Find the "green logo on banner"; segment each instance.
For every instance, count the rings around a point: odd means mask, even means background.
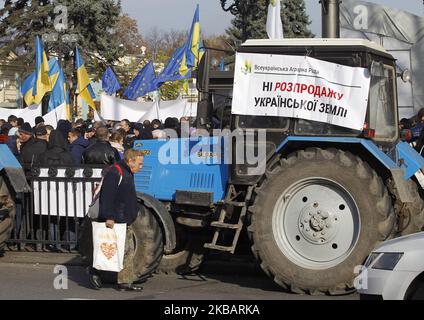
[[[246,76],[247,74],[252,72],[252,65],[251,61],[246,60],[244,63],[244,68],[243,66],[242,71]]]

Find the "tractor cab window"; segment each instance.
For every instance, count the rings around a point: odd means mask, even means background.
[[[240,115],[238,118],[238,128],[260,128],[273,130],[280,131],[284,131],[288,129],[289,125],[289,118],[270,116],[261,116]]]
[[[369,126],[371,129],[375,129],[375,140],[386,141],[392,141],[396,139],[397,133],[397,123],[395,107],[395,71],[393,67],[381,63],[373,62],[371,68],[371,78],[369,98]]]
[[[212,124],[215,129],[230,129],[231,123],[231,112],[232,94],[231,90],[217,90],[212,93],[213,108],[212,115]]]

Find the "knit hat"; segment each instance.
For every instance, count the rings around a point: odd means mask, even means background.
[[[45,126],[40,126],[36,128],[35,131],[35,135],[38,136],[42,136],[47,135],[47,131]]]
[[[35,123],[36,127],[39,123],[44,123],[44,121],[43,117],[39,116],[38,115],[35,119]]]
[[[26,134],[31,135],[33,134],[33,130],[31,126],[28,122],[25,122],[19,129],[18,131]]]

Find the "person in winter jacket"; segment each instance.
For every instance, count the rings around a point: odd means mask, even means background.
[[[75,164],[80,165],[82,162],[82,155],[84,151],[88,146],[89,145],[89,141],[88,141],[81,136],[81,133],[79,129],[75,128],[68,133],[68,140],[70,144],[70,151],[74,159],[75,163]]]
[[[68,134],[69,132],[72,128],[72,124],[67,120],[65,120],[61,119],[60,121],[59,119],[56,130],[60,132],[62,132],[61,133],[65,140],[68,138]]]
[[[135,137],[134,141],[137,140],[149,140],[153,139],[152,131],[151,127],[146,127],[142,124],[140,123],[136,123],[133,129]]]
[[[106,227],[113,229],[115,223],[126,223],[127,227],[125,245],[124,261],[123,263],[124,267],[117,275],[118,289],[122,291],[141,291],[142,287],[133,283],[138,279],[134,274],[135,252],[132,240],[134,236],[132,225],[137,217],[139,210],[134,180],[134,175],[141,170],[144,162],[144,156],[142,150],[127,149],[124,155],[124,159],[109,169],[105,175],[100,193],[99,210],[99,222],[105,222]],[[90,268],[89,279],[94,289],[100,289],[102,286],[101,274],[95,268]]]
[[[48,166],[52,165],[65,166],[74,164],[74,160],[71,153],[69,152],[69,148],[67,142],[63,137],[62,133],[57,130],[53,130],[50,134],[48,144],[47,151],[39,156],[39,160],[38,163],[43,166]]]
[[[124,141],[124,137],[118,132],[114,132],[111,136],[110,139],[110,143],[112,147],[113,147],[118,151],[121,158],[122,159],[123,159],[124,153],[125,150],[123,145]]]
[[[108,129],[104,127],[101,127],[96,130],[96,134],[97,142],[89,146],[83,153],[83,164],[106,164],[108,165],[113,164],[118,161],[120,161],[120,156],[117,150],[110,145],[109,140],[109,133]]]
[[[47,149],[47,143],[45,140],[39,139],[33,136],[33,131],[31,125],[28,123],[24,123],[18,131],[18,139],[20,143],[20,149],[19,151],[20,155],[20,159],[23,164],[32,166],[33,164],[37,163],[41,155],[45,153]]]

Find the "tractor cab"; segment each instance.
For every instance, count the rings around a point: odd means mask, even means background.
[[[220,128],[243,129],[256,128],[267,129],[272,136],[280,137],[284,134],[307,136],[313,135],[332,136],[361,137],[372,139],[380,145],[388,147],[398,140],[398,122],[396,80],[396,66],[395,59],[382,47],[370,41],[359,39],[304,39],[266,40],[248,40],[239,48],[238,53],[250,53],[268,55],[282,55],[305,56],[345,66],[366,68],[370,74],[371,79],[367,112],[363,127],[360,131],[321,122],[283,117],[261,116],[254,116],[235,114],[231,115],[231,102],[233,89],[234,71],[199,71],[199,77],[209,76],[209,80],[198,78],[198,84],[208,87],[199,87],[205,100],[205,92],[212,103],[206,113],[210,118],[201,122],[208,123],[211,127]],[[205,114],[204,105],[200,104],[198,112],[200,115]],[[271,138],[275,143],[279,143],[279,138]],[[207,68],[207,64],[203,64],[202,68]],[[278,132],[281,134],[275,134],[271,132]]]

